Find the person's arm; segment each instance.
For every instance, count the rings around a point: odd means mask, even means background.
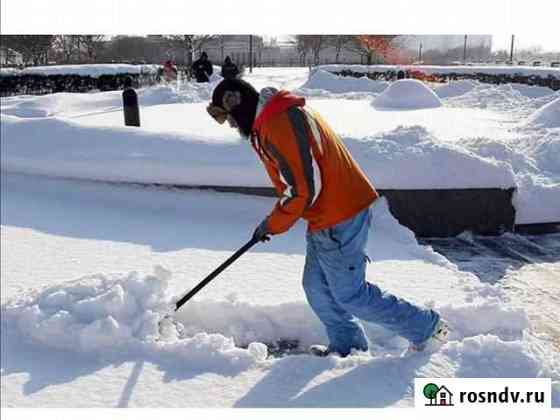
[[[274,122],[268,131],[267,141],[264,146],[268,154],[273,159],[275,164],[269,174],[272,180],[283,193],[267,220],[268,231],[272,234],[282,233],[290,229],[302,215],[305,210],[310,206],[315,193],[313,162],[313,158],[310,146],[310,142],[303,113],[300,109],[294,108],[288,111]]]

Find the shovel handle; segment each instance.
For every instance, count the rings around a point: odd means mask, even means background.
[[[231,256],[191,290],[176,302],[175,312],[176,311],[195,295],[204,287],[217,276],[234,262],[252,247],[260,241],[254,237],[244,245]]]

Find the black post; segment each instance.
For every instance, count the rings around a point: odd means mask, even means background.
[[[514,46],[514,40],[515,36],[512,34],[511,42],[510,55],[510,61],[513,66],[513,62]]]
[[[468,36],[466,35],[464,35],[464,44],[463,59],[463,63],[466,64],[467,52],[467,40]]]
[[[132,87],[132,78],[128,77],[125,80],[124,85],[125,89],[123,91],[122,96],[123,100],[124,120],[126,126],[140,126],[140,117],[139,110],[138,99],[137,95],[135,91]]]
[[[419,56],[418,60],[420,64],[422,61],[422,42],[420,42],[419,47]]]
[[[249,35],[249,50],[250,69],[250,73],[252,73],[253,67],[253,36],[251,35]]]

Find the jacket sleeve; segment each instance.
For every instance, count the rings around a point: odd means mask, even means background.
[[[278,234],[287,231],[294,225],[311,203],[314,193],[312,158],[308,135],[305,124],[303,112],[297,108],[293,108],[285,113],[269,132],[265,146],[268,153],[275,163],[268,171],[272,181],[281,195],[272,212],[268,217],[268,227],[271,234]]]

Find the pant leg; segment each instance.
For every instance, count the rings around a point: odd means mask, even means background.
[[[369,231],[371,214],[369,209],[352,219],[314,236],[318,260],[335,301],[347,311],[361,319],[381,325],[416,344],[422,343],[431,336],[439,319],[439,315],[435,311],[421,308],[391,294],[382,291],[379,287],[366,281],[366,267],[367,261],[366,248]]]
[[[312,244],[308,240],[306,258],[303,277],[303,286],[308,302],[315,313],[325,326],[329,342],[329,348],[343,356],[349,354],[352,348],[364,351],[368,349],[368,343],[363,328],[358,319],[341,307],[335,300],[332,295],[321,267],[317,258],[316,252]]]

